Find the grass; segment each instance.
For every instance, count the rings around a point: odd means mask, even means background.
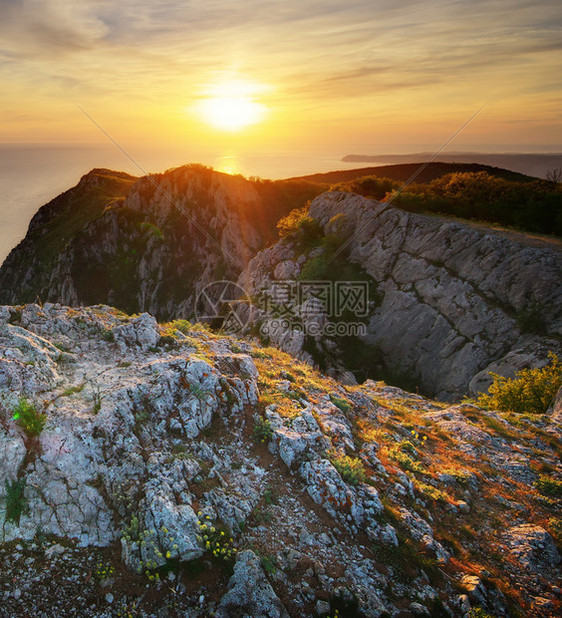
[[[426,468],[419,462],[414,460],[408,453],[403,451],[402,444],[388,448],[388,453],[389,457],[398,463],[402,469],[408,470],[412,472],[416,472],[422,474],[426,473]]]
[[[535,486],[541,494],[546,496],[558,498],[562,497],[562,481],[543,475],[542,474],[536,482],[535,481]]]
[[[366,481],[367,477],[363,464],[359,459],[342,454],[332,452],[328,455],[330,461],[334,466],[341,476],[343,480],[354,486]]]
[[[258,416],[256,419],[252,433],[252,439],[257,443],[263,443],[268,442],[271,438],[273,434],[273,430],[269,421]]]
[[[22,397],[15,408],[14,408],[12,417],[24,431],[28,437],[35,437],[39,435],[43,429],[46,421],[46,415],[38,412],[34,404]]]
[[[440,581],[441,577],[439,570],[437,561],[426,554],[423,549],[417,547],[413,540],[409,538],[402,532],[398,529],[397,534],[399,543],[398,547],[386,544],[376,544],[373,549],[375,556],[375,560],[387,566],[392,567],[399,579],[410,581],[416,578],[421,570],[426,573],[432,583]]]
[[[330,398],[333,404],[337,407],[345,414],[349,413],[352,409],[350,402],[346,399],[337,396],[331,395]]]
[[[470,609],[468,613],[468,617],[471,618],[493,618],[493,616],[492,615],[488,613],[480,607],[475,607]]]
[[[84,390],[86,383],[76,386],[70,387],[64,390],[62,394],[64,396],[70,396],[81,392]]]
[[[484,425],[485,425],[492,430],[497,434],[508,440],[512,440],[516,438],[515,434],[499,420],[491,417],[486,414],[482,414],[479,418],[480,418]]]
[[[14,523],[17,527],[19,524],[21,516],[27,510],[27,502],[24,496],[25,487],[26,483],[24,479],[9,482],[5,480],[6,498],[6,508],[5,523],[10,522]]]
[[[416,481],[414,485],[417,490],[424,495],[437,502],[445,503],[451,501],[449,497],[442,491],[431,485],[422,482]]]

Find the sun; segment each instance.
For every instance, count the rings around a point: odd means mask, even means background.
[[[220,130],[233,132],[242,130],[263,120],[267,111],[266,106],[258,100],[259,94],[264,90],[263,86],[237,79],[213,84],[207,87],[205,91],[207,96],[201,99],[198,106],[200,115],[206,123]]]
[[[217,97],[205,101],[204,104],[203,114],[207,122],[216,128],[228,131],[237,131],[260,122],[264,114],[264,106],[250,99],[243,97]]]

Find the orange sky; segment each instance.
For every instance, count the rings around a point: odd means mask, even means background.
[[[451,145],[452,150],[562,150],[561,11],[559,1],[495,0],[403,2],[388,0],[284,0],[129,1],[0,0],[0,142],[101,142],[106,139],[75,105],[80,105],[123,146],[155,144],[172,148],[188,142],[192,150],[219,151],[324,150],[342,154],[416,151],[436,148],[483,104],[485,108]]]

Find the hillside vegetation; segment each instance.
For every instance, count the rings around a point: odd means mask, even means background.
[[[401,190],[401,182],[392,178],[370,175],[339,183],[335,188],[356,193],[379,200],[392,201],[393,205],[411,212],[433,213],[513,227],[524,231],[562,236],[562,185],[543,180],[531,180],[522,176],[522,180],[510,179],[484,171],[474,172],[452,172],[425,182],[415,182]]]

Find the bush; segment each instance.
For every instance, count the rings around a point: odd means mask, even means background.
[[[189,334],[190,331],[193,330],[193,326],[188,320],[182,319],[176,319],[170,323],[170,327],[179,331],[184,334]]]
[[[278,222],[277,227],[280,237],[284,237],[296,233],[302,236],[302,240],[311,239],[320,235],[322,230],[319,223],[308,215],[308,203],[304,206],[293,210]]]
[[[562,543],[562,519],[554,517],[549,519],[549,528],[551,534],[558,543]]]
[[[17,406],[14,408],[12,417],[25,432],[30,437],[38,436],[42,431],[46,421],[46,415],[38,412],[34,404],[30,403],[23,396],[19,401]]]
[[[352,407],[349,401],[343,398],[332,395],[330,395],[331,402],[337,407],[345,414],[349,413],[351,411]]]
[[[469,618],[493,618],[493,616],[485,611],[481,608],[479,607],[475,607],[470,610],[468,614]]]
[[[217,560],[230,564],[235,560],[237,551],[233,544],[233,539],[227,531],[217,524],[213,524],[209,516],[203,517],[203,513],[199,513],[198,525],[200,533],[198,538],[208,552]]]
[[[27,507],[27,503],[24,496],[25,484],[26,484],[25,479],[9,483],[5,480],[6,500],[6,507],[5,522],[13,522],[16,526],[19,525],[21,515],[24,513]]]
[[[535,486],[540,493],[546,496],[557,497],[562,497],[562,481],[555,479],[543,475],[535,482]]]
[[[258,417],[256,420],[253,430],[252,437],[255,442],[262,443],[269,441],[272,438],[273,430],[269,421],[269,420]]]
[[[306,281],[318,281],[327,279],[327,273],[329,265],[326,255],[324,253],[308,260],[303,266],[301,272],[298,277],[299,280]]]
[[[544,306],[539,303],[534,302],[517,314],[516,319],[517,324],[522,331],[522,332],[543,335],[547,334],[547,331],[543,316],[544,314]]]
[[[480,396],[478,400],[479,405],[487,408],[518,413],[528,413],[541,414],[545,413],[551,404],[558,390],[562,385],[562,365],[558,357],[552,353],[548,353],[551,361],[548,366],[538,369],[525,369],[518,372],[512,380],[491,372],[494,379],[487,395]]]
[[[343,480],[353,485],[357,485],[361,482],[365,481],[367,477],[362,463],[359,459],[345,455],[339,455],[335,453],[330,453],[329,459],[341,476]]]

